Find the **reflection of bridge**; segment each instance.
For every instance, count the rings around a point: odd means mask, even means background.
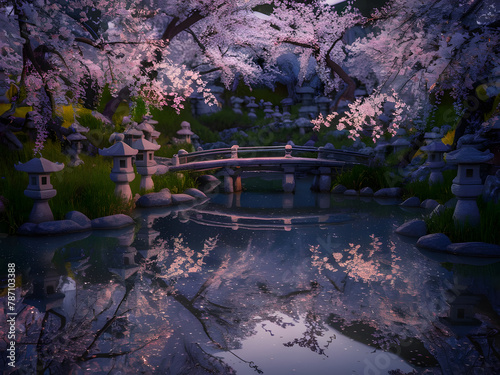
[[[260,230],[283,230],[288,231],[293,228],[314,227],[326,225],[342,224],[353,220],[354,219],[351,215],[342,213],[328,213],[318,214],[317,208],[310,212],[306,212],[298,213],[295,211],[289,213],[272,211],[271,214],[261,210],[250,210],[246,213],[245,210],[226,209],[220,208],[208,207],[206,208],[196,208],[182,213],[189,217],[189,221],[208,226],[212,226],[222,228]]]
[[[224,177],[224,191],[229,192],[241,191],[241,171],[275,171],[283,173],[283,188],[287,193],[295,190],[295,172],[302,172],[314,173],[318,176],[314,186],[320,191],[329,191],[331,186],[331,177],[332,169],[347,167],[357,164],[368,164],[369,157],[359,153],[321,147],[317,148],[313,147],[298,146],[242,147],[236,145],[229,148],[199,151],[191,153],[181,150],[172,159],[172,164],[168,170],[173,171],[195,170],[199,171],[217,169],[223,169]]]

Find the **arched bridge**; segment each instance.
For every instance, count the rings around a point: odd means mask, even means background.
[[[218,169],[222,169],[224,176],[224,192],[233,192],[241,190],[241,171],[275,171],[284,173],[283,182],[283,187],[286,192],[294,192],[295,184],[295,173],[299,172],[316,174],[315,188],[320,191],[330,191],[332,169],[348,167],[357,164],[368,164],[369,160],[368,156],[360,153],[321,147],[291,146],[293,145],[262,147],[240,147],[236,145],[229,148],[200,151],[189,153],[181,149],[171,160],[169,171],[179,171],[194,170],[198,171]]]

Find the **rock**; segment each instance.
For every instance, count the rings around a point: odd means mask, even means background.
[[[326,143],[324,147],[324,149],[329,150],[334,150],[335,148],[335,146],[331,143]]]
[[[161,191],[154,193],[149,193],[142,196],[137,200],[136,205],[138,207],[157,207],[168,206],[172,204],[172,196],[170,191]]]
[[[439,204],[436,200],[430,199],[426,199],[421,203],[420,207],[425,209],[434,210]]]
[[[451,244],[451,240],[443,233],[433,233],[420,237],[415,245],[419,248],[432,251],[446,251],[447,247]]]
[[[398,187],[394,187],[396,188],[383,188],[374,193],[374,197],[384,197],[393,198],[400,197],[402,193],[402,189]]]
[[[352,189],[347,189],[349,190],[345,190],[343,194],[349,196],[357,196],[358,194],[358,192],[356,190]]]
[[[187,194],[172,194],[172,204],[176,204],[187,203],[191,202],[195,200],[195,197],[192,196]]]
[[[411,181],[423,181],[429,176],[431,171],[429,167],[425,165],[422,165],[416,170],[411,173]]]
[[[439,205],[435,207],[429,216],[431,217],[435,215],[439,216],[440,215],[445,211],[445,206],[440,204]]]
[[[373,190],[369,187],[365,187],[360,190],[360,196],[373,196],[374,194]]]
[[[36,234],[35,230],[37,226],[37,224],[28,222],[23,224],[18,228],[17,233],[17,234],[22,235],[32,235]]]
[[[372,147],[365,147],[361,149],[358,152],[365,155],[369,155],[373,154],[374,151]]]
[[[200,198],[202,199],[207,198],[206,194],[199,190],[195,188],[189,188],[184,191],[184,194],[187,194],[192,196],[196,198]]]
[[[35,229],[35,234],[48,235],[64,234],[68,233],[81,232],[90,229],[90,225],[83,226],[72,220],[58,220],[56,221],[49,221],[38,224]]]
[[[130,216],[123,214],[116,214],[95,219],[91,221],[92,227],[94,229],[115,229],[125,227],[134,224],[134,220]]]
[[[336,185],[333,189],[332,192],[336,194],[343,194],[347,189],[344,185],[338,184],[340,185]]]
[[[494,203],[500,202],[500,170],[498,170],[495,175],[491,175],[487,176],[483,188],[482,195],[483,199],[487,202],[491,201]]]
[[[407,222],[397,228],[395,232],[401,235],[412,237],[421,237],[426,235],[427,233],[427,228],[426,223],[422,220],[414,220]]]
[[[200,188],[205,194],[208,193],[212,192],[217,186],[221,184],[221,182],[219,179],[212,175],[203,175],[198,178],[198,180],[200,183]]]
[[[410,207],[420,207],[420,199],[417,197],[410,197],[400,204],[401,206]]]
[[[65,219],[67,220],[71,220],[75,222],[81,226],[86,228],[89,229],[91,228],[91,221],[87,216],[82,213],[78,211],[71,211],[67,213],[66,212]]]
[[[458,255],[470,256],[483,257],[500,257],[500,246],[492,244],[481,242],[467,242],[465,243],[454,243],[447,246],[446,251]]]
[[[168,167],[165,165],[158,164],[157,167],[157,171],[156,169],[155,175],[162,175],[168,172]]]
[[[309,140],[303,145],[306,147],[315,147],[315,142],[313,140]]]

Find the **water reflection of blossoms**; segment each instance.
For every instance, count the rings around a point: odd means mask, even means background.
[[[71,260],[72,282],[68,275],[63,288],[65,295],[63,306],[45,311],[25,303],[19,315],[23,354],[18,363],[32,373],[82,371],[102,372],[119,371],[126,373],[131,371],[181,373],[232,373],[232,368],[217,356],[224,351],[237,357],[236,350],[261,328],[269,335],[273,335],[273,324],[284,329],[295,327],[296,337],[282,341],[284,347],[301,347],[324,356],[336,348],[332,327],[376,348],[407,350],[427,358],[417,358],[414,363],[436,367],[436,358],[445,370],[471,362],[471,358],[457,358],[450,349],[457,343],[478,353],[472,342],[483,342],[483,338],[455,339],[450,329],[440,323],[439,318],[448,314],[447,291],[451,289],[450,276],[435,262],[426,261],[419,253],[396,247],[395,239],[372,235],[356,243],[352,240],[332,244],[331,248],[312,245],[308,249],[300,239],[303,233],[292,231],[285,236],[297,236],[296,248],[281,248],[279,232],[249,239],[238,237],[238,246],[229,245],[226,237],[187,242],[181,235],[168,240],[144,233],[143,242],[124,236],[110,252],[109,245],[83,250],[75,245],[79,261]],[[485,370],[499,362],[490,359],[480,364]],[[240,356],[256,372],[261,371],[258,364]],[[111,270],[97,281],[92,281],[92,275],[105,273],[104,268]],[[130,271],[123,274],[120,267]],[[69,255],[71,246],[64,249]],[[490,322],[484,327],[495,327]]]

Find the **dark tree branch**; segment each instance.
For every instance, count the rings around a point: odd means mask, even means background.
[[[165,30],[161,38],[163,41],[167,42],[171,40],[180,33],[188,29],[193,25],[205,17],[197,10],[196,10],[188,16],[185,20],[179,23],[179,17],[174,17],[169,24]]]

